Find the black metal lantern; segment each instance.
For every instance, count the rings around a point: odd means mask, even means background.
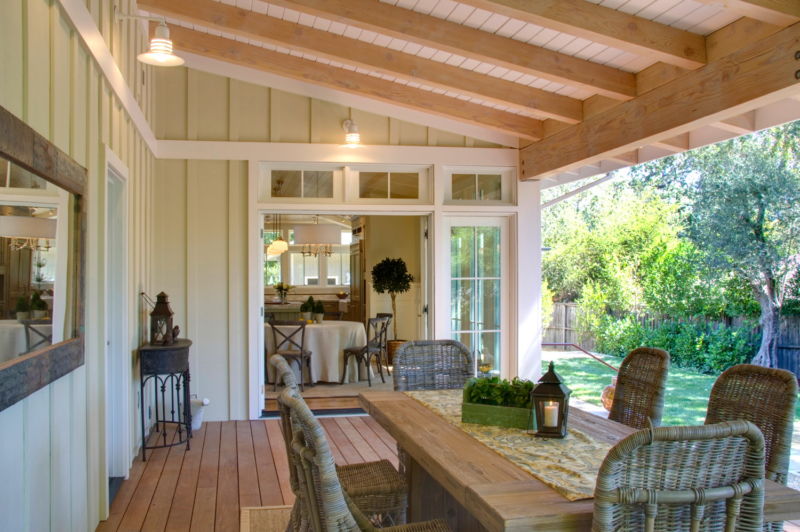
[[[169,305],[167,293],[162,292],[157,295],[156,303],[153,310],[150,314],[150,345],[171,345],[174,340],[172,320],[173,312]]]
[[[564,385],[560,377],[554,369],[554,365],[551,361],[547,372],[541,377],[531,393],[531,402],[537,424],[537,431],[535,435],[541,437],[564,438],[566,435],[569,400],[571,390]]]

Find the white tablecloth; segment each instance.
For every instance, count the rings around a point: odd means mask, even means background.
[[[21,354],[26,353],[25,326],[15,320],[0,320],[0,362],[6,361],[12,359]],[[35,327],[44,334],[48,335],[52,333],[52,325],[36,325]],[[34,345],[42,339],[34,333],[31,333],[31,343]],[[39,348],[44,347],[46,344],[41,344],[36,347]]]
[[[306,326],[305,349],[311,351],[311,381],[339,382],[341,378],[344,359],[344,349],[348,347],[361,347],[365,345],[367,340],[364,326],[361,322],[341,321],[325,321],[320,324],[311,324]],[[344,382],[357,381],[360,377],[366,379],[362,364],[361,376],[357,375],[355,361],[351,359]],[[274,351],[274,342],[271,328],[269,324],[265,324],[265,341],[268,355]],[[270,366],[269,373],[273,376],[273,370]]]

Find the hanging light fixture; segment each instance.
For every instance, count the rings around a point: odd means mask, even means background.
[[[272,219],[273,221],[273,233],[277,234],[277,237],[271,242],[267,248],[267,255],[279,255],[287,251],[288,251],[288,243],[281,237],[280,227],[279,214],[275,214]]]
[[[345,146],[350,148],[359,147],[361,144],[360,133],[357,124],[351,119],[343,120],[342,127],[345,132]]]
[[[151,39],[150,44],[149,51],[140,54],[136,57],[140,62],[151,65],[168,67],[184,65],[184,60],[173,53],[173,44],[170,38],[169,28],[166,24],[165,20],[161,19],[155,29],[154,35]]]
[[[132,19],[155,21],[159,23],[154,30],[154,34],[150,41],[149,50],[138,55],[137,59],[142,63],[155,66],[162,66],[166,67],[179,66],[184,64],[184,60],[173,53],[173,44],[170,38],[170,33],[164,17],[160,17],[137,15],[126,15],[121,12],[117,5],[114,6],[115,16],[117,20]]]
[[[12,239],[9,246],[14,252],[23,249],[39,250],[43,248],[49,250],[50,246],[49,240],[54,239],[56,235],[56,227],[57,223],[56,219],[50,218],[38,218],[30,216],[21,216],[11,215],[9,216],[0,216],[0,236]],[[41,240],[45,241],[44,245],[41,245]]]
[[[294,235],[294,244],[303,246],[301,251],[304,256],[316,256],[321,255],[330,256],[333,252],[333,246],[341,244],[341,230],[339,226],[331,224],[319,224],[317,215],[314,218],[314,224],[306,224],[296,225],[293,227]]]

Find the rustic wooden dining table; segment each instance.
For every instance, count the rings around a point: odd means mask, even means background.
[[[363,392],[359,397],[364,409],[396,440],[407,456],[409,491],[409,522],[439,518],[446,519],[453,531],[510,531],[525,530],[548,531],[585,531],[591,528],[593,499],[570,501],[513,463],[402,392]],[[800,518],[800,491],[767,480],[765,502],[765,521],[793,520]],[[627,426],[571,407],[569,425],[595,437],[613,444],[635,431]]]

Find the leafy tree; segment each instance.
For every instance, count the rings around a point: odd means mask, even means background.
[[[800,168],[798,164],[798,124],[794,123],[666,159],[639,172],[639,183],[655,184],[666,196],[682,197],[687,228],[686,235],[703,254],[710,269],[723,279],[735,275],[746,281],[760,307],[760,321],[763,332],[761,344],[753,363],[776,367],[780,310],[795,285],[800,264]]]

